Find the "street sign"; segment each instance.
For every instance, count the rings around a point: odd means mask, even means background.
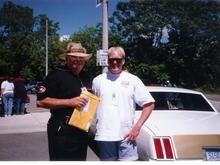
[[[99,66],[108,66],[108,51],[106,50],[98,50],[97,53],[96,65]]]

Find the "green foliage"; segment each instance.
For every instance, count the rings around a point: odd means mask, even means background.
[[[48,19],[48,35],[50,39],[49,44],[49,49],[56,51],[50,51],[49,54],[50,67],[53,68],[58,64],[56,58],[59,48],[54,47],[54,41],[59,45],[59,38],[57,32],[59,28],[59,24],[52,21],[47,18],[46,15],[40,15],[36,17],[33,16],[33,9],[16,5],[9,1],[6,1],[0,11],[0,39],[1,43],[0,50],[1,54],[0,71],[0,76],[19,76],[24,77],[27,81],[32,80],[42,80],[45,74],[45,31],[46,27],[45,24],[45,20]],[[53,44],[53,48],[50,47],[50,44]]]
[[[145,63],[138,64],[133,61],[135,60],[129,59],[128,59],[126,67],[126,71],[127,70],[132,73],[138,76],[139,77],[149,85],[150,84],[155,84],[153,83],[159,84],[163,84],[165,81],[170,79],[170,77],[166,72],[166,66],[163,64],[158,65],[144,64]]]
[[[10,37],[10,34],[19,32],[25,34],[31,34],[32,32],[33,27],[34,23],[34,20],[32,16],[33,15],[33,11],[31,8],[18,6],[9,1],[6,1],[0,11],[0,24],[2,32],[4,32],[4,35],[7,35],[7,37]]]
[[[147,76],[151,79],[155,80],[157,83],[162,80],[168,78],[173,82],[178,85],[190,88],[201,87],[213,88],[218,88],[220,83],[219,79],[220,71],[219,49],[220,41],[220,3],[216,1],[189,0],[185,1],[161,0],[138,0],[140,1],[130,0],[131,1],[118,3],[114,16],[111,20],[113,29],[120,31],[123,44],[128,56],[132,59],[135,59],[135,66],[138,65],[139,74]],[[160,42],[162,37],[162,30],[165,26],[168,30],[169,36],[169,43],[164,43]],[[151,73],[157,73],[159,66],[164,66],[162,74],[167,73],[159,79],[152,78]],[[152,68],[156,72],[149,72]],[[150,68],[146,66],[158,66]],[[137,72],[137,68],[132,70]],[[135,68],[133,65],[129,65],[133,68]]]
[[[91,59],[87,61],[85,66],[81,74],[82,80],[83,78],[84,83],[91,83],[91,82],[95,75],[98,75],[100,72],[100,67],[99,69],[96,65],[96,51],[100,49],[101,49],[101,37],[102,39],[101,29],[99,28],[89,27],[85,26],[78,32],[74,33],[71,38],[73,42],[79,42],[86,48],[87,52],[88,53],[92,54],[92,55]]]
[[[117,9],[109,19],[110,26],[109,31],[109,47],[114,46],[121,46],[125,49],[126,55],[126,64],[125,69],[143,79],[146,79],[148,83],[162,83],[168,79],[177,85],[189,88],[196,88],[208,91],[213,91],[220,88],[220,17],[220,2],[212,0],[207,1],[199,0],[176,1],[170,0],[131,0],[124,2],[118,2]],[[48,47],[49,71],[64,63],[58,57],[65,49],[68,41],[61,42],[57,33],[59,29],[59,23],[51,20],[45,15],[33,16],[33,10],[28,7],[24,7],[16,5],[9,1],[6,1],[0,10],[0,76],[21,76],[28,80],[42,80],[45,75],[45,42],[46,20],[48,20],[48,34],[49,42]],[[95,27],[84,27],[77,32],[72,34],[70,41],[79,42],[87,49],[87,52],[93,54],[92,58],[86,64],[81,75],[85,83],[90,82],[97,75],[101,73],[102,68],[96,66],[96,51],[102,48],[102,27],[100,23]],[[161,42],[163,35],[162,30],[165,26],[169,35],[169,39],[167,43]]]

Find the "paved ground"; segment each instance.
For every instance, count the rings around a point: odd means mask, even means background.
[[[49,160],[48,153],[48,147],[46,131],[46,124],[50,114],[49,112],[33,112],[23,115],[14,115],[10,117],[1,117],[0,120],[0,161],[45,161]],[[88,150],[87,161],[98,161],[98,158],[90,148]],[[42,111],[42,109],[38,111]]]
[[[30,95],[30,102],[27,107],[28,114],[22,115],[14,115],[10,117],[1,117],[0,120],[0,161],[8,161],[8,160],[12,161],[16,160],[17,161],[45,161],[49,160],[48,153],[48,145],[47,141],[46,128],[47,122],[50,116],[49,109],[40,108],[36,107],[36,95]],[[99,161],[98,157],[94,153],[90,148],[88,148],[87,161]]]
[[[1,145],[0,152],[0,160],[3,161],[47,161],[49,160],[47,143],[47,139],[46,132],[32,132],[30,133],[21,133],[5,134],[1,134],[0,137],[0,147]]]
[[[216,101],[220,101],[220,94],[216,95],[218,94],[213,95],[215,94],[209,95],[211,94],[207,94],[206,97],[211,100]]]
[[[50,115],[50,113],[48,112],[38,112],[34,113],[31,113],[23,115],[14,115],[10,117],[4,117],[0,118],[0,134],[5,134],[22,133],[41,132],[45,132],[46,131],[46,127],[47,121]]]
[[[46,124],[50,115],[49,110],[42,108],[36,108],[36,96],[31,95],[31,102],[27,108],[28,114],[22,115],[15,115],[11,117],[1,117],[0,120],[0,161],[6,160],[24,160],[32,161],[34,160],[41,161],[45,161],[49,160],[48,155],[48,151],[46,131]],[[213,104],[220,111],[220,95],[212,96],[207,96]],[[88,150],[88,155],[87,160],[92,161],[97,161],[99,160],[96,155],[92,152],[90,148]]]

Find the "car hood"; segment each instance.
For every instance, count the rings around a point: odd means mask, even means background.
[[[220,113],[216,112],[207,112],[185,111],[181,111],[183,112],[178,111],[174,112],[174,111],[170,112],[166,111],[153,111],[152,113],[145,123],[143,127],[143,129],[147,129],[151,130],[155,137],[156,136],[165,136],[192,134],[192,135],[197,134],[220,134]],[[136,113],[136,120],[139,117],[141,112],[137,112],[139,113]]]

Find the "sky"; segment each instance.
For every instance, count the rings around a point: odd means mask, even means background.
[[[53,20],[55,22],[59,22],[60,28],[61,29],[57,32],[61,35],[59,36],[66,35],[70,35],[73,33],[78,31],[85,26],[94,26],[98,23],[102,22],[102,6],[96,7],[96,0],[11,0],[14,4],[32,8],[34,13],[34,17],[40,14],[45,14],[47,15],[49,19]],[[108,8],[109,12],[109,17],[116,8],[116,4],[121,1],[127,1],[125,0],[108,0],[109,4]],[[2,7],[3,3],[8,0],[0,0],[0,7]]]

